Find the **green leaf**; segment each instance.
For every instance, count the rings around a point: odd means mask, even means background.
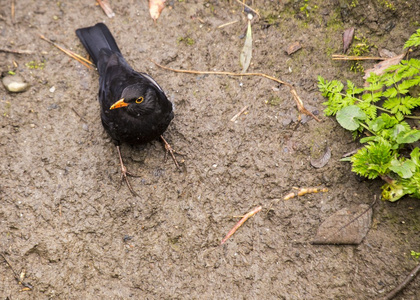
[[[395,159],[391,161],[391,165],[389,169],[398,174],[400,177],[405,178],[410,178],[413,174],[413,173],[416,169],[416,165],[411,160],[407,160],[403,162],[399,160]]]
[[[366,113],[362,111],[359,107],[354,105],[350,105],[350,106],[345,107],[338,111],[336,116],[337,120],[342,127],[346,129],[351,131],[356,130],[359,128],[360,124],[360,120],[365,120],[367,116],[366,117]]]
[[[343,157],[345,158],[341,158],[340,161],[344,162],[348,162],[346,161],[350,162],[351,161],[351,157]]]
[[[390,88],[383,92],[383,96],[388,98],[392,98],[397,96],[398,92],[396,88],[395,87],[391,87],[393,88]]]
[[[387,183],[382,187],[382,198],[389,201],[394,202],[396,201],[405,195],[408,192],[406,192],[401,184],[399,184],[391,183],[393,184]]]
[[[419,168],[420,168],[420,149],[416,147],[411,153],[410,155],[411,159],[415,165]]]
[[[391,147],[390,143],[382,139],[378,142],[369,142],[367,146],[364,147],[351,157],[352,164],[352,171],[362,176],[368,177],[369,179],[373,179],[381,175],[387,174],[389,171],[389,167],[394,156],[394,152]]]
[[[364,90],[364,88],[358,88],[349,80],[347,80],[347,89],[346,94],[353,97],[358,94],[362,93]]]
[[[419,46],[420,44],[420,27],[406,42],[404,45],[404,49],[405,48],[416,46]]]
[[[370,136],[368,137],[362,138],[360,139],[360,143],[366,143],[372,141],[377,141],[381,138],[377,136]]]
[[[407,131],[403,131],[398,133],[396,139],[397,143],[401,144],[412,143],[418,141],[420,138],[420,130],[411,130]]]

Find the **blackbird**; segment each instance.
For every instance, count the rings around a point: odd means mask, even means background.
[[[125,181],[131,192],[136,195],[128,180],[127,175],[134,176],[124,165],[121,154],[120,145],[125,142],[132,145],[146,143],[160,137],[164,143],[166,151],[170,153],[175,163],[179,168],[171,147],[165,140],[162,135],[174,117],[173,104],[167,98],[162,89],[152,77],[147,74],[134,71],[123,57],[111,33],[105,24],[99,23],[94,26],[77,29],[76,34],[89,54],[97,68],[99,75],[99,97],[102,124],[112,139],[117,148],[121,169],[121,179]]]

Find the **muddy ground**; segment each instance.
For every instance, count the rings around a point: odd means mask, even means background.
[[[381,181],[363,181],[352,174],[348,163],[338,161],[342,155],[357,148],[358,144],[333,119],[322,116],[323,99],[316,87],[318,74],[330,79],[351,79],[362,85],[362,74],[349,71],[349,63],[331,61],[331,53],[342,53],[341,35],[344,29],[353,26],[375,46],[369,55],[376,55],[382,47],[400,54],[404,42],[419,27],[419,1],[308,1],[309,7],[302,1],[256,1],[252,6],[261,12],[261,18],[253,24],[254,50],[250,71],[268,74],[294,84],[308,109],[322,118],[322,124],[304,116],[300,124],[296,107],[287,88],[264,78],[180,74],[157,68],[149,59],[177,69],[240,71],[239,57],[246,18],[236,1],[171,1],[155,25],[150,18],[146,1],[109,1],[117,16],[109,20],[94,1],[15,1],[15,23],[10,16],[10,1],[3,0],[0,9],[0,43],[3,48],[35,51],[30,56],[0,52],[1,72],[13,70],[32,84],[28,91],[13,95],[0,88],[0,164],[0,250],[18,275],[23,268],[33,291],[21,291],[10,267],[0,259],[0,299],[367,299],[373,299],[384,295],[396,286],[418,262],[409,255],[411,250],[420,251],[420,201],[407,197],[395,203],[378,201],[374,208],[372,228],[359,246],[316,246],[310,244],[320,223],[339,209],[360,204],[371,204],[380,191]],[[170,160],[164,162],[163,146],[157,141],[141,147],[122,146],[127,168],[141,177],[130,179],[139,196],[133,198],[126,186],[121,186],[117,151],[101,125],[97,99],[98,75],[39,38],[39,33],[81,54],[87,55],[74,33],[77,28],[91,25],[104,21],[113,33],[124,55],[135,69],[149,73],[159,82],[176,106],[175,117],[165,135],[175,149],[184,154],[183,172],[178,171]],[[263,210],[250,220],[222,247],[218,244],[241,215],[262,204]],[[275,201],[292,191],[292,187],[328,187],[329,193],[313,194],[287,201]],[[324,168],[314,169],[309,160],[321,153],[327,143],[332,148],[332,158]],[[418,277],[396,299],[420,299],[420,281]],[[284,48],[298,40],[304,47],[290,57]],[[234,123],[229,120],[247,104],[249,110]],[[236,20],[233,25],[217,27]]]

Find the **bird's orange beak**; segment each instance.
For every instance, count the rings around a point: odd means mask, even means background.
[[[129,105],[128,103],[124,102],[125,99],[123,98],[119,100],[113,104],[110,108],[110,110],[116,109],[118,108],[125,107]]]

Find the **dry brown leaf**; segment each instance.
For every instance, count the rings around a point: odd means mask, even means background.
[[[165,8],[165,1],[167,0],[149,0],[149,12],[151,16],[152,19],[156,22],[160,15],[162,10]]]
[[[349,47],[353,40],[354,34],[354,27],[352,27],[350,28],[345,30],[343,34],[343,53],[346,53]]]
[[[313,158],[312,157],[310,162],[313,167],[317,168],[321,168],[325,166],[327,164],[331,157],[331,148],[327,146],[324,149],[324,153],[318,158],[317,159]]]
[[[365,77],[364,75],[363,79],[367,80],[365,79],[369,78],[371,72],[375,73],[377,75],[382,75],[388,67],[399,64],[406,54],[407,53],[403,53],[403,54],[390,58],[380,62],[380,63],[374,65],[373,68],[369,69],[365,71]]]
[[[288,55],[290,55],[294,53],[303,47],[301,45],[299,42],[295,42],[288,46],[288,47],[286,51]]]
[[[379,53],[380,57],[388,58],[392,58],[392,57],[396,56],[396,53],[393,52],[384,48],[380,48],[382,49],[379,49]]]
[[[372,215],[372,207],[366,204],[362,204],[353,209],[345,208],[338,211],[326,219],[320,226],[312,244],[360,244],[363,239],[369,230],[371,225]]]

